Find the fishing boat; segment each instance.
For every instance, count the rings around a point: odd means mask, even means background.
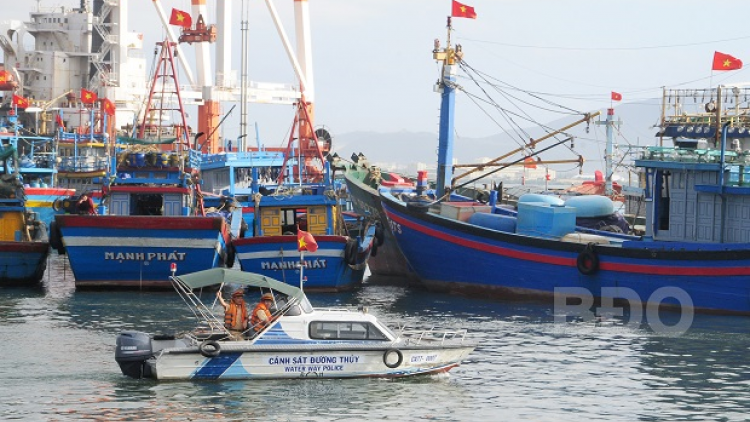
[[[179,264],[180,269],[186,273],[225,265],[231,235],[224,217],[205,215],[200,184],[200,152],[195,149],[180,101],[180,107],[174,110],[181,118],[179,127],[164,128],[153,124],[147,112],[138,126],[138,137],[120,136],[109,166],[112,171],[107,175],[103,189],[107,197],[101,203],[88,205],[83,213],[57,215],[50,239],[53,248],[67,253],[77,288],[167,288],[171,286],[166,275],[173,264]],[[161,89],[158,79],[163,79],[161,60],[151,90]],[[162,57],[172,57],[171,50],[175,45],[165,41],[162,45]],[[156,110],[160,114],[170,105],[148,103],[146,110]]]
[[[45,227],[49,227],[55,214],[61,212],[55,209],[54,204],[69,198],[74,195],[74,190],[59,186],[56,182],[57,170],[56,160],[57,154],[53,137],[38,136],[34,130],[25,127],[19,118],[30,113],[25,110],[32,110],[31,107],[19,107],[14,104],[11,108],[5,109],[0,117],[0,128],[3,144],[13,147],[18,156],[18,166],[19,174],[24,185],[25,207],[34,212],[38,220],[44,222]]]
[[[330,161],[323,158],[329,144],[318,137],[320,133],[313,130],[308,112],[308,105],[302,97],[297,105],[298,114],[294,117],[297,133],[291,134],[276,183],[272,190],[257,191],[253,196],[252,235],[233,240],[232,244],[242,270],[261,274],[294,283],[300,270],[300,253],[297,249],[297,235],[299,230],[312,233],[319,248],[314,252],[310,252],[305,263],[307,274],[305,284],[306,289],[321,291],[343,291],[360,285],[363,280],[369,257],[373,254],[377,255],[377,248],[384,238],[376,220],[360,220],[361,225],[354,228],[347,226],[343,212],[344,208],[340,194],[331,175]],[[258,166],[252,169],[253,180],[258,180]]]
[[[382,236],[383,242],[379,245],[377,254],[368,260],[368,266],[372,275],[386,277],[402,277],[411,281],[416,281],[417,277],[400,251],[391,231],[389,224],[381,206],[379,190],[384,189],[391,191],[398,195],[403,192],[413,193],[416,188],[415,182],[395,173],[382,171],[379,167],[371,165],[363,153],[356,154],[351,155],[352,163],[345,166],[344,176],[348,196],[355,213],[376,219],[380,222],[383,232]]]
[[[498,215],[495,191],[489,203],[457,204],[446,201],[406,200],[381,192],[381,200],[400,248],[423,283],[430,288],[499,297],[549,300],[573,297],[580,299],[594,298],[658,306],[682,311],[750,315],[750,234],[742,217],[748,213],[746,166],[750,139],[745,113],[748,89],[720,87],[703,90],[664,90],[664,109],[673,111],[672,115],[663,114],[659,133],[660,145],[645,148],[634,163],[643,176],[641,190],[646,208],[645,235],[636,236],[600,231],[580,232],[574,225],[578,209],[567,202],[561,206],[538,202],[519,204],[517,216]],[[445,49],[434,49],[434,57],[443,64],[440,91],[443,98],[441,116],[452,116],[455,73],[463,57],[449,44]],[[440,157],[452,155],[444,150],[450,143],[452,121],[441,118]],[[447,171],[438,174],[439,192],[451,187],[450,162],[440,161],[437,166]],[[695,113],[688,113],[679,99],[706,98]],[[615,110],[607,111],[607,129],[610,134]],[[671,139],[674,145],[663,145]]]
[[[248,201],[242,204],[244,209],[252,210],[252,215],[245,214],[244,221],[249,225],[244,237],[232,240],[232,251],[242,270],[261,274],[294,284],[301,270],[300,265],[305,265],[306,274],[305,289],[323,291],[340,291],[354,288],[362,283],[370,256],[377,255],[377,248],[382,242],[382,230],[378,230],[378,222],[373,219],[350,220],[346,215],[346,203],[341,194],[342,190],[341,182],[333,177],[331,152],[332,138],[328,130],[314,125],[314,96],[308,23],[306,3],[298,3],[299,9],[297,32],[299,42],[296,53],[282,36],[283,45],[291,61],[299,86],[292,88],[293,122],[278,162],[273,158],[254,161],[251,157],[262,154],[260,147],[245,160],[246,167],[238,168],[238,160],[249,149],[240,145],[237,155],[226,153],[226,159],[215,168],[208,164],[209,172],[223,182],[234,181],[235,198],[244,194]],[[300,230],[312,234],[318,246],[317,251],[310,251],[304,264],[300,264],[300,252],[297,247],[297,237]],[[242,190],[237,187],[237,174],[244,175]],[[275,16],[274,21],[280,34],[285,32]],[[248,135],[244,132],[240,137],[244,139]],[[245,88],[242,97],[248,96]]]
[[[0,176],[0,285],[37,285],[42,279],[46,266],[47,258],[49,251],[49,243],[47,239],[47,227],[38,217],[36,213],[26,208],[24,188],[18,168],[19,158],[14,146],[2,141],[0,148],[0,159],[3,163],[4,170]],[[6,141],[6,134],[0,133],[0,140]],[[11,166],[16,170],[11,172]]]
[[[365,309],[315,309],[300,288],[259,274],[217,268],[170,278],[175,289],[199,320],[196,329],[180,335],[156,335],[130,330],[121,332],[116,341],[115,359],[124,375],[134,378],[151,378],[159,380],[217,380],[356,378],[366,377],[389,378],[444,373],[459,365],[475,348],[477,344],[468,338],[466,330],[409,332],[403,327],[395,333]],[[234,340],[224,326],[224,316],[217,317],[195,293],[201,289],[226,285],[244,287],[258,297],[269,294],[273,295],[272,322],[260,330],[249,329],[245,339]]]

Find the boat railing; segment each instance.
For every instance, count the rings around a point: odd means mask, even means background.
[[[428,342],[432,344],[436,342],[443,344],[449,342],[453,343],[458,342],[462,342],[465,340],[468,333],[467,329],[455,330],[436,330],[434,327],[427,330],[402,331],[401,334],[407,345],[418,345]]]
[[[107,157],[85,156],[80,156],[78,157],[60,157],[60,162],[58,166],[58,171],[67,172],[87,172],[107,169],[108,161]]]

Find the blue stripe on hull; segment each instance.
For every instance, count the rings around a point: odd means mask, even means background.
[[[723,268],[741,266],[744,261],[730,260],[650,259],[628,256],[623,250],[611,247],[612,254],[608,254],[603,247],[597,247],[601,270],[592,275],[581,274],[576,267],[576,258],[585,245],[576,244],[560,247],[561,242],[547,241],[526,242],[522,244],[504,241],[495,236],[486,237],[472,234],[467,230],[458,230],[416,218],[384,203],[395,220],[403,220],[395,234],[401,249],[424,283],[435,288],[492,291],[502,296],[551,297],[556,288],[584,288],[596,296],[601,296],[602,287],[630,289],[636,292],[641,301],[646,302],[659,288],[672,287],[680,289],[687,293],[696,308],[733,313],[750,313],[750,277],[743,275],[682,275],[678,276],[667,274],[683,268],[701,267],[718,270]],[[607,270],[603,267],[615,268],[638,265],[664,274],[646,274],[624,270]],[[662,301],[666,304],[678,304],[676,299],[669,297]]]

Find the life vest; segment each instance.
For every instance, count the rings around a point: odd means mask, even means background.
[[[261,301],[254,309],[251,317],[250,324],[256,331],[260,331],[270,322],[271,318],[271,313],[269,309],[264,305],[266,304]],[[258,311],[264,312],[267,317],[266,321],[261,320],[258,316]]]
[[[228,308],[225,313],[225,319],[224,324],[227,329],[234,329],[236,323],[235,319],[238,313],[237,308],[239,305],[239,313],[242,319],[242,328],[246,327],[248,319],[247,315],[246,306],[244,302],[242,304],[238,305],[231,301]]]

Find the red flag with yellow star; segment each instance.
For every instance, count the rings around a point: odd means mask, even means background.
[[[452,10],[451,17],[458,17],[476,19],[477,15],[473,7],[465,5],[454,0],[453,0],[452,5]]]
[[[173,8],[171,14],[169,22],[170,26],[171,25],[181,26],[185,28],[190,28],[192,24],[192,20],[190,15],[186,12]]]
[[[114,116],[116,108],[113,102],[107,98],[102,99],[102,106],[104,113],[105,113],[110,116]]]
[[[29,107],[29,100],[21,96],[14,94],[13,93],[12,100],[12,105],[18,108],[25,108]]]
[[[298,251],[303,252],[301,251],[306,251],[313,252],[317,251],[318,247],[317,243],[311,233],[298,229],[297,240],[298,238]]]
[[[731,70],[736,70],[741,69],[743,64],[741,60],[734,57],[728,54],[721,53],[716,51],[714,55],[712,70],[726,71]]]
[[[93,104],[96,102],[97,98],[97,94],[91,91],[89,91],[85,89],[81,89],[81,101],[85,104]]]

